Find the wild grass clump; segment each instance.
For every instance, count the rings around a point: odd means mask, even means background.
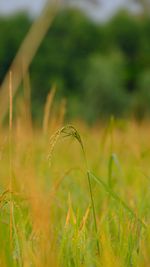
[[[53,152],[56,144],[60,138],[66,138],[71,137],[77,140],[80,145],[81,148],[84,156],[84,160],[86,167],[86,171],[89,187],[90,196],[93,215],[94,224],[96,237],[97,237],[97,249],[99,256],[100,254],[100,248],[98,236],[98,230],[96,217],[95,206],[92,187],[91,182],[91,180],[94,180],[98,185],[102,187],[109,196],[111,198],[116,201],[117,205],[122,207],[131,217],[137,227],[146,229],[146,225],[134,212],[128,205],[125,201],[122,200],[120,196],[119,196],[113,191],[112,186],[112,169],[113,161],[117,162],[116,157],[113,153],[110,157],[108,172],[108,183],[105,183],[102,179],[97,177],[89,170],[86,157],[85,149],[80,135],[74,126],[70,125],[66,125],[68,126],[65,126],[59,130],[51,137],[50,142],[50,150],[49,159],[51,162]]]

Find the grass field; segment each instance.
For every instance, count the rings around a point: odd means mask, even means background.
[[[55,87],[50,91],[45,106],[43,122],[43,127],[33,127],[31,115],[30,65],[55,16],[57,5],[52,8],[48,2],[42,14],[33,24],[18,51],[4,79],[0,89],[0,267],[150,267],[150,231],[149,227],[150,217],[150,144],[149,140],[150,132],[150,122],[145,122],[138,124],[134,121],[116,121],[113,117],[106,124],[89,127],[84,122],[76,121],[72,122],[72,126],[64,126],[64,121],[66,105],[64,100],[53,109],[53,101],[55,94]],[[23,89],[22,91],[15,95],[18,89]],[[9,106],[9,116],[5,116],[7,112]]]
[[[50,267],[77,267],[81,266],[90,267],[98,266],[109,267],[150,267],[150,232],[149,228],[150,212],[150,172],[149,168],[150,156],[150,145],[149,141],[150,125],[146,123],[139,125],[133,122],[118,122],[112,120],[106,125],[89,128],[79,121],[73,124],[79,131],[71,127],[60,128],[54,124],[47,132],[40,130],[34,130],[19,121],[8,129],[1,129],[0,134],[0,255],[0,266]]]

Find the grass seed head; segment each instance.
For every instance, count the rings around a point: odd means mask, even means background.
[[[68,126],[65,126],[55,132],[54,135],[51,136],[50,141],[50,149],[48,157],[50,164],[51,164],[52,155],[55,147],[57,143],[60,138],[67,138],[71,137],[77,140],[77,141],[80,145],[83,152],[85,158],[85,153],[83,143],[80,135],[74,126],[70,125],[66,125]]]

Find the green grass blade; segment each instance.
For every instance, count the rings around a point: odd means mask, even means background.
[[[131,208],[116,194],[113,190],[111,190],[109,186],[101,179],[97,177],[91,172],[89,170],[89,174],[92,179],[96,181],[99,185],[103,186],[103,187],[108,194],[115,200],[122,205],[124,209],[130,213],[141,225],[142,226],[146,229],[146,224],[139,218],[138,218]]]

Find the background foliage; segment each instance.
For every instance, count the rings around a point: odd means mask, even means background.
[[[104,23],[96,22],[92,20],[79,10],[75,9],[64,9],[59,13],[41,46],[31,66],[30,71],[32,94],[32,106],[33,116],[39,120],[43,112],[43,106],[49,91],[53,84],[57,85],[57,98],[65,97],[68,100],[67,117],[83,117],[92,122],[113,115],[119,117],[133,114],[140,119],[150,115],[150,75],[150,34],[150,17],[147,15],[135,15],[122,11],[110,20]],[[3,78],[25,35],[29,29],[32,21],[26,14],[22,13],[7,17],[0,17],[0,82],[2,82]]]

